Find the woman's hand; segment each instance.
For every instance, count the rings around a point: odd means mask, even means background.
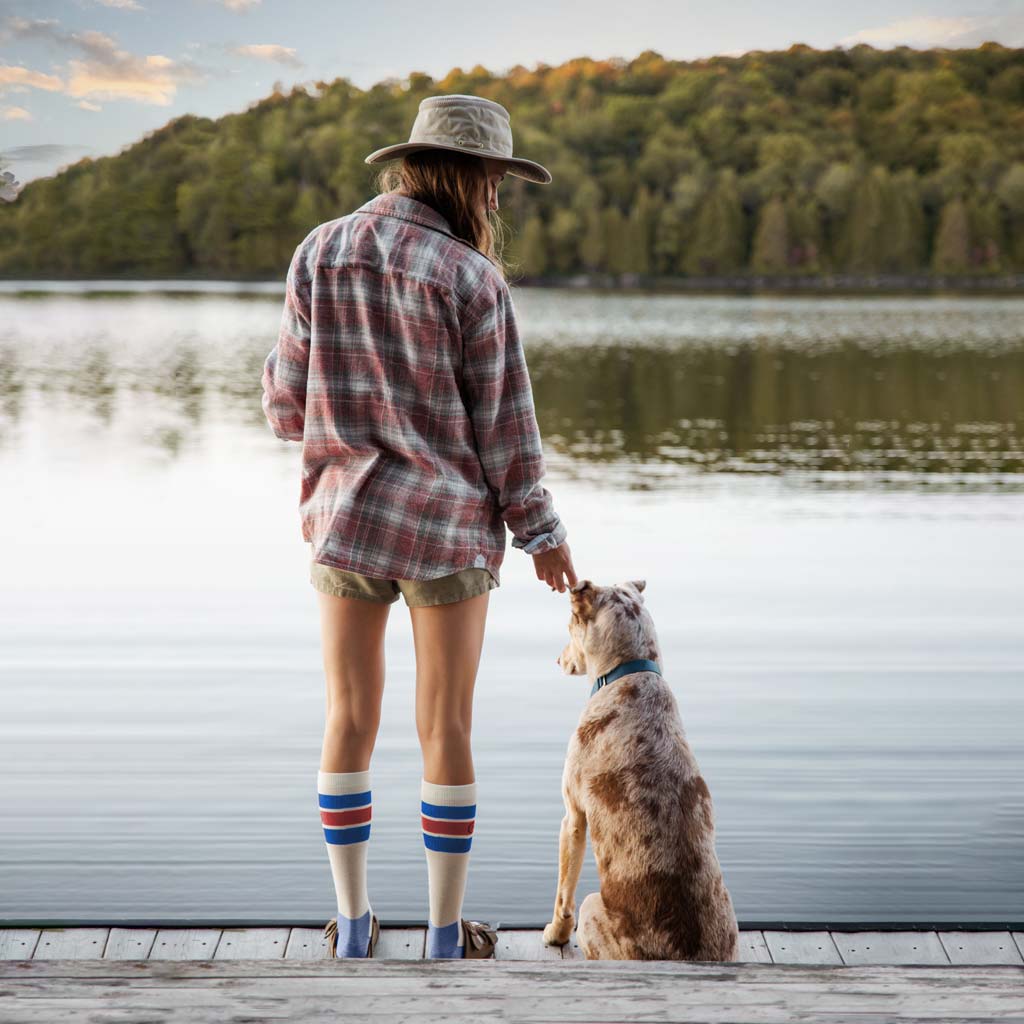
[[[541,553],[532,555],[538,579],[545,581],[553,591],[557,589],[560,593],[566,591],[566,578],[569,586],[574,585],[577,581],[569,547],[566,540],[559,546]]]

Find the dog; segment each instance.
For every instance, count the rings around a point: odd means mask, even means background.
[[[586,675],[595,685],[621,665],[625,672],[593,690],[569,744],[561,786],[566,811],[560,828],[558,882],[552,920],[542,934],[548,945],[564,945],[571,938],[575,916],[575,895],[589,831],[600,880],[600,892],[588,894],[579,908],[576,940],[587,959],[734,961],[739,958],[737,921],[715,849],[711,795],[688,745],[674,695],[660,674],[660,651],[653,622],[641,596],[647,582],[641,579],[610,586],[596,586],[589,580],[579,581],[570,588],[569,642],[556,660],[566,675]],[[641,659],[656,663],[651,667],[625,664]]]

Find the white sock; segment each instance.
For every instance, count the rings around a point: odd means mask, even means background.
[[[335,887],[338,911],[337,957],[366,957],[369,942],[372,913],[367,894],[366,869],[371,816],[370,772],[332,773],[318,771],[318,803]]]
[[[428,870],[429,896],[429,913],[426,956],[430,958],[461,958],[464,954],[464,937],[462,933],[461,915],[472,837],[475,823],[477,791],[475,783],[457,786],[437,785],[421,779],[421,819]]]

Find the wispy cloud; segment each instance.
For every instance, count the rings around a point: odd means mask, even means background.
[[[31,113],[24,108],[17,106],[8,106],[0,109],[0,120],[10,121],[21,120],[29,121],[33,119]]]
[[[102,110],[102,106],[83,99],[78,102],[77,106],[84,110],[92,112],[98,112]]]
[[[57,76],[31,70],[19,65],[6,65],[0,64],[0,93],[5,86],[26,86],[47,91],[62,91],[64,82]]]
[[[5,35],[43,40],[60,49],[76,52],[79,56],[68,59],[64,79],[9,66],[0,68],[0,86],[4,81],[5,71],[10,81],[63,92],[74,98],[128,99],[165,107],[171,103],[181,83],[206,79],[206,72],[190,61],[177,61],[160,54],[140,56],[121,49],[112,37],[99,31],[64,32],[55,19],[28,19],[14,17],[7,19]]]
[[[143,6],[135,0],[95,0],[95,2],[103,6],[110,8],[138,11],[144,10]]]
[[[303,68],[303,63],[298,57],[294,48],[276,44],[246,44],[227,48],[229,53],[274,62],[296,68]]]
[[[1024,12],[982,17],[968,16],[958,17],[922,16],[899,19],[855,33],[840,40],[840,45],[847,46],[865,43],[883,48],[902,45],[917,47],[970,47],[992,40],[1011,46],[1020,45],[1024,38]]]
[[[246,11],[260,5],[261,0],[217,0],[222,6],[231,11],[238,13]]]
[[[90,147],[68,144],[37,144],[11,148],[0,152],[0,159],[11,162],[23,162],[50,161],[79,154],[88,151]]]

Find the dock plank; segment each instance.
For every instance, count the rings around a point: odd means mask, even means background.
[[[104,959],[113,960],[144,960],[149,958],[157,933],[156,929],[112,927],[103,954]]]
[[[537,928],[527,930],[499,930],[498,941],[495,950],[495,958],[499,960],[528,960],[535,961],[562,960],[561,948],[544,945],[542,931]]]
[[[405,960],[422,960],[425,954],[426,928],[386,928],[381,929],[379,940],[373,958],[380,960],[388,959]]]
[[[87,959],[102,958],[106,942],[109,932],[108,928],[76,928],[65,929],[42,929],[33,957],[34,960],[60,959]]]
[[[950,960],[937,934],[929,931],[915,932],[857,932],[851,933],[834,931],[832,934],[844,963],[850,965],[909,965],[914,964],[937,965],[949,964]]]
[[[291,960],[315,960],[327,958],[328,954],[327,942],[323,935],[323,930],[319,928],[291,928],[285,952],[285,958]]]
[[[769,964],[773,961],[762,931],[756,930],[741,930],[739,934],[739,941],[740,949],[738,962],[763,963]]]
[[[829,966],[600,961],[563,963],[424,961],[408,963],[351,960],[343,968],[326,961],[252,960],[171,963],[100,961],[0,961],[6,1018],[22,1024],[52,1024],[71,1020],[160,1021],[164,1024],[198,1024],[205,1021],[290,1019],[317,1024],[346,1019],[423,1022],[441,1019],[467,1024],[488,1017],[547,1022],[673,1021],[677,1024],[719,1024],[739,1020],[753,1024],[777,1024],[797,1020],[809,1024],[855,1020],[860,1024],[917,1024],[1019,1021],[1024,968],[1001,966]]]
[[[221,934],[221,929],[159,929],[150,954],[149,960],[212,960]]]
[[[290,928],[244,928],[242,929],[223,929],[214,956],[214,960],[260,959],[280,959],[284,956],[290,932]]]
[[[39,929],[0,929],[0,960],[10,960],[31,959],[40,935]]]
[[[944,931],[939,933],[939,938],[952,964],[1007,964],[1020,965],[1024,964],[1024,959],[1009,932]]]
[[[843,962],[832,936],[828,931],[773,931],[767,930],[762,933],[773,963],[817,965],[826,964],[839,965]]]

